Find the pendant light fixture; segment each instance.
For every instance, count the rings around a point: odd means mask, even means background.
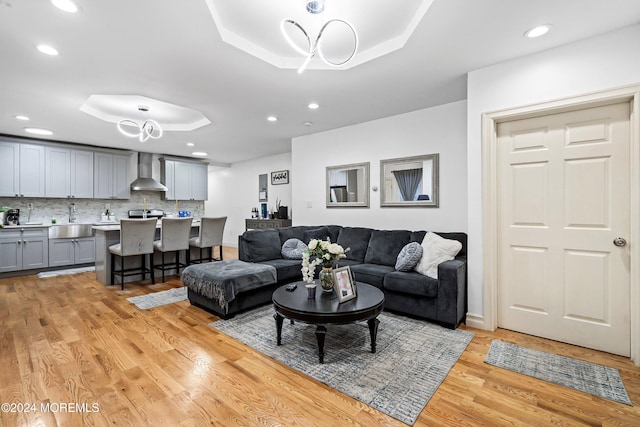
[[[317,54],[323,61],[329,65],[337,67],[344,65],[352,59],[357,51],[358,43],[358,38],[357,33],[352,24],[345,20],[336,18],[327,21],[321,28],[313,44],[306,30],[298,23],[291,19],[286,19],[281,21],[280,28],[284,38],[295,51],[306,57],[305,61],[298,70],[298,73],[302,73],[306,68],[309,63]],[[329,61],[322,51],[323,34],[330,25],[344,25],[352,32],[354,40],[354,46],[352,51],[344,61],[338,62]],[[321,15],[325,8],[325,0],[311,0],[306,2],[306,8],[307,12],[313,15]],[[287,28],[292,28],[302,33],[307,42],[307,46],[303,49],[294,42],[287,32]]]
[[[139,138],[140,142],[146,142],[149,138],[158,139],[163,136],[163,131],[158,122],[154,120],[150,119],[145,120],[142,124],[140,124],[130,119],[124,119],[117,123],[118,130],[125,136],[135,138]],[[137,110],[145,113],[149,111],[149,107],[144,105],[138,105]],[[122,126],[132,127],[136,128],[136,132],[127,131]]]

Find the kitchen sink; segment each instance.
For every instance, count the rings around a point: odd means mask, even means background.
[[[60,238],[71,238],[90,237],[94,235],[92,224],[64,224],[60,225],[53,225],[49,227],[49,239]]]

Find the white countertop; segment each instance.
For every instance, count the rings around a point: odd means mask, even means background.
[[[51,227],[68,225],[81,224],[88,224],[92,225],[94,230],[104,230],[102,231],[120,230],[120,225],[119,221],[117,222],[104,222],[82,223],[58,223],[54,224],[46,223],[48,224],[34,222],[17,225],[3,225],[3,229],[11,230],[31,228],[47,228]],[[200,219],[193,219],[193,226],[200,226]],[[158,220],[157,226],[159,227],[162,221]]]
[[[97,231],[120,231],[120,222],[115,223],[94,223],[93,229]],[[200,226],[200,219],[193,219],[192,226]],[[157,220],[157,227],[161,227],[161,220]]]
[[[47,228],[52,225],[51,224],[35,223],[28,223],[30,224],[12,225],[3,225],[3,229],[7,229],[11,230],[12,229],[35,228]]]

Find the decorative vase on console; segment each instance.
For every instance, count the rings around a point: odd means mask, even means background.
[[[332,292],[334,284],[334,280],[332,272],[333,264],[340,259],[346,257],[345,253],[349,248],[345,250],[340,245],[333,243],[328,238],[324,240],[313,239],[309,242],[308,247],[303,253],[302,260],[302,266],[303,280],[308,283],[313,283],[314,279],[315,266],[322,264],[322,269],[319,273],[319,281],[324,292]],[[312,255],[315,259],[311,260]]]

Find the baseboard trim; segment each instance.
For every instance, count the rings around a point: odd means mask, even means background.
[[[474,328],[484,330],[490,330],[492,329],[488,327],[485,322],[484,316],[479,315],[475,314],[467,313],[466,318],[466,326]]]

